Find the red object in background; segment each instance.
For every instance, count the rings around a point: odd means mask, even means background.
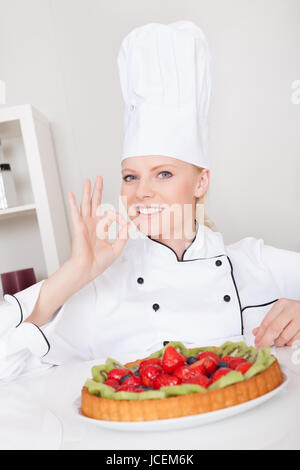
[[[25,289],[37,283],[33,267],[27,269],[19,270],[1,274],[1,279],[3,291],[3,294],[8,294],[12,295]]]

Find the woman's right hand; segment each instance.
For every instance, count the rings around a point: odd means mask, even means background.
[[[85,179],[83,187],[81,206],[79,211],[74,194],[69,191],[68,196],[71,213],[73,228],[72,254],[71,259],[78,270],[80,269],[85,283],[90,282],[105,271],[119,256],[123,250],[128,240],[128,231],[130,223],[126,221],[122,215],[111,211],[106,211],[102,216],[98,216],[101,204],[103,185],[103,178],[98,176],[95,183],[92,198],[91,195],[91,183],[89,179]],[[115,221],[122,226],[113,244],[108,239],[108,230],[110,225]]]

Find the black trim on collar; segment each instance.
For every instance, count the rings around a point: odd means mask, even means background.
[[[175,255],[178,262],[189,261],[193,261],[191,260],[183,260],[185,259],[180,260],[178,257],[176,252],[172,248],[165,244],[160,241],[153,239],[149,236],[146,237],[150,239],[150,240],[160,244],[171,250]],[[183,259],[184,255],[186,252],[190,247],[192,245],[196,238],[196,234],[195,236],[191,243],[184,251],[182,255],[182,257]]]
[[[5,301],[5,296],[10,296],[14,298],[17,302],[19,306],[20,311],[21,319],[17,326],[16,327],[16,328],[20,326],[24,319],[22,308],[20,303],[16,297],[12,294],[5,293],[4,295],[3,293],[3,298]]]
[[[45,357],[49,352],[51,348],[49,343],[45,335],[41,329],[34,323],[31,324],[34,325],[40,332],[44,338],[47,344],[48,348],[48,350],[44,356],[41,357]]]
[[[189,261],[193,261],[191,260],[187,260],[181,259],[183,260],[178,259],[178,257],[176,253],[172,248],[165,244],[157,240],[153,239],[148,235],[147,238],[164,246],[172,251],[175,255],[178,262]],[[182,255],[182,259],[184,256],[184,255],[186,252],[192,245],[197,237],[198,229],[199,231],[199,226],[198,226],[195,237],[194,238],[191,243],[184,251]],[[197,221],[195,218],[196,225],[197,227]]]
[[[253,305],[247,306],[242,309],[242,313],[245,309],[250,308],[261,307],[269,305],[278,301],[280,299],[276,299],[274,300],[263,304]]]
[[[154,241],[164,246],[169,249],[174,253],[176,257],[178,262],[189,262],[201,260],[205,260],[217,258],[222,256],[226,256],[229,257],[225,254],[222,254],[210,257],[198,258],[189,259],[185,259],[179,260],[176,253],[173,249],[159,241],[151,239],[148,235],[147,237],[152,241]],[[189,249],[191,245],[190,244],[183,253],[182,257],[183,255],[184,257],[185,252]],[[195,237],[193,241],[194,241],[196,237]]]

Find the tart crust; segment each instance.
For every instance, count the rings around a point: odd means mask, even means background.
[[[96,396],[89,393],[86,387],[82,387],[81,406],[81,410],[84,415],[88,417],[100,420],[127,422],[135,422],[156,420],[174,418],[204,413],[234,406],[256,398],[265,394],[278,387],[283,381],[283,375],[279,364],[277,358],[271,366],[259,374],[247,380],[219,389],[208,391],[205,393],[197,393],[159,399],[137,400],[119,400],[107,399]],[[125,365],[127,366],[137,364],[142,361],[139,361]]]

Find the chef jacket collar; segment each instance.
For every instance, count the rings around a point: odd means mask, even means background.
[[[149,236],[144,238],[144,252],[148,257],[155,258],[165,261],[169,261],[182,262],[215,257],[224,255],[226,252],[222,234],[219,232],[214,232],[208,227],[202,224],[200,225],[196,220],[196,234],[191,244],[188,246],[183,254],[182,260],[179,260],[175,251],[171,248],[159,241],[153,239]]]

